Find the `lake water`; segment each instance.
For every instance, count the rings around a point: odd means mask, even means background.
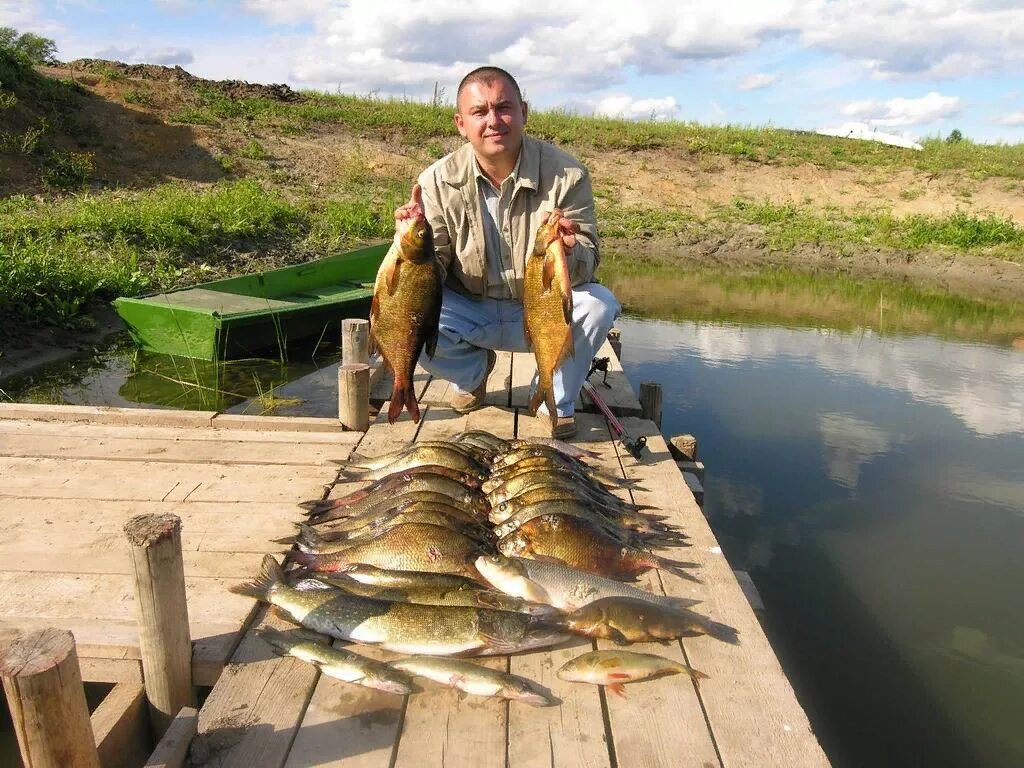
[[[718,320],[708,311],[701,320],[687,320],[685,305],[666,313],[662,295],[648,302],[633,282],[613,281],[633,315],[622,318],[623,364],[632,381],[655,380],[663,385],[663,433],[696,435],[706,469],[704,510],[733,568],[749,571],[766,605],[764,626],[827,754],[837,766],[1024,766],[1024,403],[1024,350],[927,334],[890,335],[847,322],[841,332],[804,318],[800,328],[748,314],[739,323],[725,301]],[[643,319],[640,314],[675,314],[674,320]],[[985,335],[987,329],[976,327],[966,335]]]
[[[1024,312],[1021,306],[998,306],[918,293],[905,288],[774,273],[747,276],[623,271],[610,258],[605,277],[628,310],[622,320],[623,364],[633,383],[653,379],[663,384],[663,432],[696,434],[707,470],[705,511],[733,567],[750,573],[766,605],[764,626],[829,757],[836,766],[1024,766]],[[138,353],[123,344],[5,387],[15,399],[118,405],[150,403],[191,408],[233,407],[337,358],[336,350],[290,350],[290,361],[243,361],[217,367]]]

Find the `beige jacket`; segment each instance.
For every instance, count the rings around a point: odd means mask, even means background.
[[[536,232],[550,211],[559,206],[568,218],[578,223],[581,229],[569,258],[573,286],[592,281],[599,259],[593,195],[589,174],[575,158],[546,142],[524,135],[518,176],[506,224],[509,228],[515,281],[512,287],[514,296],[521,297],[526,258],[532,249]],[[474,170],[472,144],[467,144],[431,165],[419,177],[425,211],[432,229],[437,254],[446,274],[446,285],[468,296],[483,298],[487,292],[487,268],[481,206]]]

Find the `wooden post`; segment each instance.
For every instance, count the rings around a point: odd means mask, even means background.
[[[339,420],[344,428],[357,431],[366,432],[369,427],[369,415],[370,369],[366,363],[360,364],[345,364],[338,367],[338,392]]]
[[[670,452],[677,460],[698,461],[698,441],[696,437],[690,434],[683,434],[672,437],[669,443]]]
[[[611,328],[608,334],[608,340],[617,358],[621,361],[621,331],[617,328]]]
[[[180,518],[172,514],[136,515],[125,524],[124,531],[129,542],[135,575],[135,586],[143,675],[149,706],[150,719],[157,739],[161,737],[181,707],[196,705],[192,682],[192,654],[182,555]]]
[[[23,763],[28,768],[99,768],[100,762],[93,734],[73,636],[70,631],[49,628],[18,636],[0,657],[0,670]]]
[[[640,384],[639,399],[641,406],[641,417],[645,419],[653,421],[660,429],[662,416],[662,392],[661,385],[656,382],[647,381]]]
[[[367,364],[369,360],[369,321],[362,319],[343,319],[342,324],[342,364]]]

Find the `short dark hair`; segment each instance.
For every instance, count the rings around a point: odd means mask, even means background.
[[[499,78],[504,78],[513,88],[521,104],[523,102],[522,93],[518,84],[514,77],[507,71],[498,67],[490,66],[483,66],[470,71],[460,82],[457,90],[456,99],[456,105],[458,108],[458,103],[464,88],[473,83],[487,84]]]

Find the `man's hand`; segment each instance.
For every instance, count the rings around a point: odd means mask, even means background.
[[[420,185],[417,183],[413,185],[410,201],[396,209],[394,214],[396,221],[406,220],[412,218],[424,218],[425,214],[422,203],[422,193]]]
[[[581,230],[579,224],[565,217],[560,209],[556,209],[552,212],[559,215],[558,228],[558,235],[562,238],[563,246],[568,250],[574,248],[577,242],[576,234]]]

